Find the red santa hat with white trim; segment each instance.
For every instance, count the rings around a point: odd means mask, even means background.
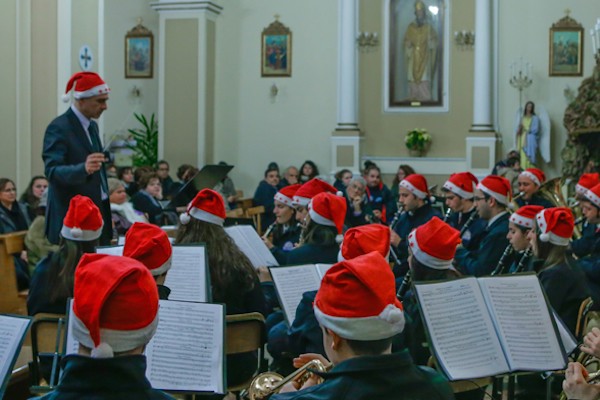
[[[408,236],[408,243],[413,255],[421,264],[434,269],[442,270],[451,268],[457,246],[461,243],[460,232],[435,216],[426,223],[413,230]]]
[[[402,187],[408,190],[412,193],[418,198],[425,199],[429,197],[429,191],[428,187],[427,182],[424,176],[419,174],[411,174],[404,179],[399,183],[399,187]]]
[[[538,186],[541,186],[546,180],[545,174],[542,170],[535,168],[529,168],[520,173],[519,176],[528,178],[534,183]]]
[[[540,240],[544,242],[549,242],[555,245],[562,246],[567,246],[573,234],[574,228],[574,219],[571,209],[564,207],[556,207],[552,208],[548,208],[541,211],[536,215],[536,221],[541,233],[539,236]]]
[[[506,178],[494,175],[489,175],[479,182],[476,188],[492,197],[496,200],[503,205],[508,205],[511,199],[512,194],[511,183]]]
[[[390,228],[381,224],[369,224],[351,228],[344,234],[341,250],[342,259],[337,258],[340,261],[354,258],[375,251],[387,258],[390,251]]]
[[[293,207],[293,200],[294,196],[298,190],[302,185],[300,184],[289,185],[284,187],[275,194],[274,200],[279,202],[289,207]]]
[[[534,221],[537,214],[545,208],[543,206],[533,205],[526,205],[521,207],[511,214],[509,221],[515,224],[525,228],[531,229],[534,225]]]
[[[62,98],[64,102],[69,102],[69,92],[74,89],[73,97],[76,99],[82,99],[110,93],[110,89],[101,77],[97,73],[84,71],[85,72],[78,72],[72,75],[67,84],[65,94]]]
[[[322,225],[335,227],[337,231],[336,241],[341,242],[343,237],[342,234],[346,214],[347,206],[345,198],[327,192],[317,194],[309,203],[308,207],[311,220],[318,224]]]
[[[96,358],[110,358],[117,352],[124,352],[146,345],[155,333],[158,322],[159,297],[156,284],[148,269],[140,262],[131,258],[101,254],[84,254],[75,271],[73,310],[73,336],[81,344],[91,349],[91,357]]]
[[[587,174],[582,174],[576,186],[576,193],[580,195],[585,195],[587,191],[600,183],[600,173],[585,173]]]
[[[403,331],[405,322],[402,305],[396,296],[395,279],[388,263],[379,252],[372,252],[352,259],[340,262],[332,266],[324,276],[314,302],[314,314],[320,325],[333,331],[345,339],[367,341],[387,339]]]
[[[147,223],[135,222],[126,233],[123,251],[123,256],[129,257],[138,260],[148,268],[153,276],[159,276],[165,273],[171,268],[172,260],[172,247],[166,232],[159,227],[155,225]]]
[[[459,196],[464,199],[472,199],[474,196],[474,190],[476,186],[479,182],[477,178],[470,172],[461,172],[452,174],[448,180],[444,183],[443,188]]]
[[[222,226],[226,217],[225,205],[222,196],[217,192],[211,189],[202,189],[189,204],[186,212],[180,215],[180,222],[185,225],[190,222],[190,218],[192,217],[199,220],[217,225]]]
[[[302,206],[307,207],[311,199],[315,197],[317,194],[325,192],[333,194],[343,195],[337,189],[328,183],[318,178],[314,178],[301,185],[293,197],[293,204]]]
[[[75,195],[70,201],[69,207],[66,214],[61,231],[61,235],[66,239],[77,241],[91,241],[97,239],[101,236],[104,222],[100,211],[94,202],[88,197],[80,195]]]
[[[585,198],[599,208],[600,208],[600,184],[598,184],[593,187],[585,192]]]

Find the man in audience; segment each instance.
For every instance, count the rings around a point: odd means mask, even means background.
[[[282,186],[286,186],[293,185],[299,183],[299,173],[298,169],[294,166],[290,166],[284,171],[284,176],[281,183]]]
[[[507,154],[506,158],[501,160],[495,164],[495,165],[491,173],[493,175],[497,175],[498,173],[498,169],[500,168],[507,167],[509,163],[508,162],[509,159],[514,158],[519,158],[519,152],[515,150],[510,150]]]
[[[168,162],[164,160],[159,160],[156,166],[156,172],[160,180],[162,187],[162,193],[166,195],[171,193],[171,188],[173,183],[174,183],[173,179],[169,175],[170,167]]]
[[[364,178],[366,182],[366,186],[365,190],[368,202],[373,214],[373,221],[388,224],[391,220],[396,210],[392,194],[388,187],[381,181],[381,172],[378,166],[374,164],[372,164],[364,170]]]

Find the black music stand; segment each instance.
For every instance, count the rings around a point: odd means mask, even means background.
[[[212,188],[225,178],[230,171],[235,167],[231,165],[224,165],[220,164],[218,165],[206,165],[189,180],[179,188],[179,190],[172,196],[170,200],[161,203],[163,209],[174,209],[179,205],[185,205],[180,203],[181,198],[193,187],[194,194],[205,188]]]

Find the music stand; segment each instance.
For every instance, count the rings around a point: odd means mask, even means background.
[[[171,200],[161,203],[163,209],[172,208],[172,204],[177,204],[176,199],[183,193],[184,193],[192,183],[196,190],[196,192],[205,188],[212,188],[218,184],[221,180],[225,178],[230,171],[235,167],[231,165],[221,165],[206,165],[199,171],[193,177],[180,187],[178,191],[172,196]]]

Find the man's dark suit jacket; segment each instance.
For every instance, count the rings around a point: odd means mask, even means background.
[[[46,214],[46,234],[50,242],[57,244],[59,240],[59,235],[71,198],[78,194],[89,197],[99,208],[103,215],[104,223],[102,238],[110,238],[111,224],[111,216],[107,201],[103,203],[101,197],[101,184],[102,176],[99,170],[89,176],[85,169],[85,162],[88,155],[95,152],[102,152],[101,148],[93,149],[85,131],[75,113],[69,108],[65,113],[57,117],[50,123],[45,132],[42,155],[45,165],[45,174],[49,180],[48,199]],[[91,135],[95,135],[96,143],[100,144],[96,123],[92,121],[89,130]]]

